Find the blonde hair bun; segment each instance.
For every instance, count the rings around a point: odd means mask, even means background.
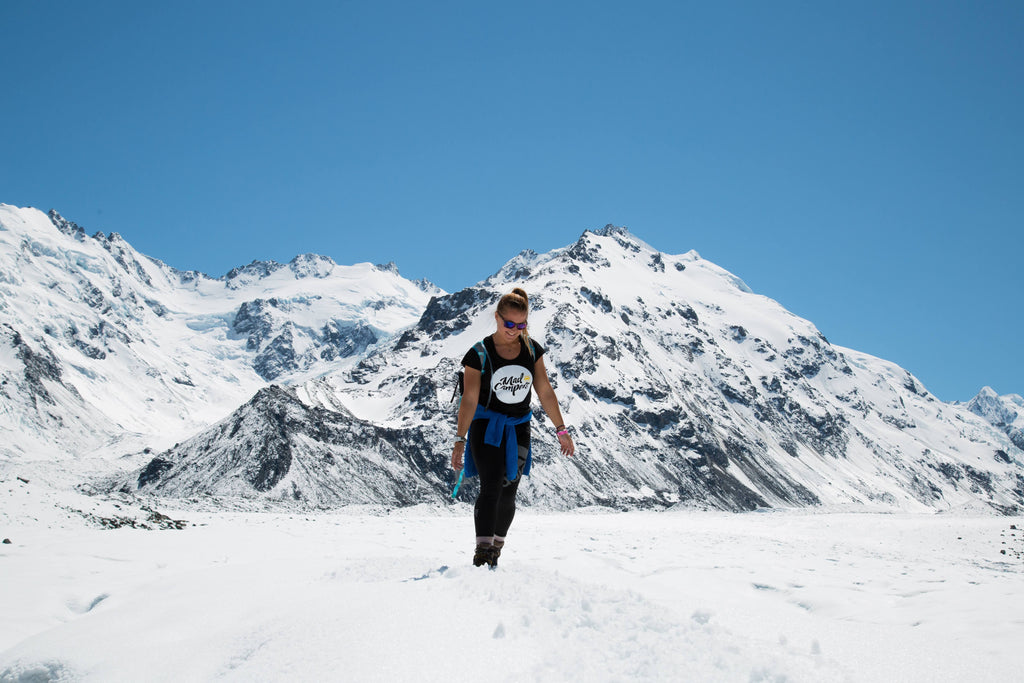
[[[498,304],[497,310],[500,315],[509,309],[514,309],[528,314],[529,306],[529,299],[526,291],[520,288],[514,288],[512,292],[501,297]]]

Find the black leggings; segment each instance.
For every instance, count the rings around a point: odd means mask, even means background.
[[[473,420],[469,435],[472,456],[476,465],[480,481],[480,491],[475,504],[474,519],[477,537],[506,536],[516,511],[515,499],[530,443],[530,423],[526,422],[515,427],[519,451],[518,475],[514,481],[508,483],[506,475],[505,441],[498,447],[484,444],[484,436],[488,420]]]

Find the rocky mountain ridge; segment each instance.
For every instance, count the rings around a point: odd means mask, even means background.
[[[91,490],[185,499],[263,501],[323,507],[351,504],[405,505],[447,500],[455,477],[447,465],[455,406],[450,402],[458,361],[473,342],[493,331],[493,308],[500,294],[518,285],[532,293],[531,333],[546,349],[545,361],[580,449],[577,459],[562,458],[537,406],[534,475],[521,487],[524,503],[556,508],[602,505],[616,508],[689,506],[731,510],[815,506],[937,511],[962,508],[1013,512],[1022,509],[1021,400],[984,390],[968,405],[942,403],[904,370],[888,362],[830,344],[815,328],[697,254],[664,255],[623,229],[609,226],[545,255],[525,249],[482,283],[451,294],[400,277],[394,264],[341,266],[326,257],[306,253],[287,264],[259,260],[216,279],[141,255],[117,234],[93,234],[58,215],[0,205],[0,427],[0,471],[32,469],[50,480]]]
[[[908,372],[888,362],[830,344],[813,325],[752,291],[738,278],[692,253],[676,256],[660,253],[623,229],[608,226],[550,254],[520,253],[488,280],[461,291],[430,299],[417,323],[371,351],[352,367],[275,393],[262,392],[259,401],[155,459],[147,469],[115,482],[120,488],[158,495],[258,496],[336,506],[363,501],[369,490],[385,505],[446,500],[454,475],[447,465],[455,409],[449,402],[458,361],[473,342],[493,331],[493,309],[499,295],[517,285],[531,293],[530,333],[546,347],[546,365],[580,449],[576,459],[561,458],[540,413],[534,425],[535,473],[520,489],[524,502],[558,509],[600,504],[617,508],[687,506],[743,511],[763,507],[849,506],[925,511],[980,507],[1010,514],[1024,508],[1024,476],[1020,450],[1005,433],[966,408],[938,401]],[[231,453],[246,463],[235,475],[220,470]],[[263,458],[253,444],[276,443],[272,454]],[[257,408],[266,418],[246,420]],[[279,466],[288,452],[289,468]]]

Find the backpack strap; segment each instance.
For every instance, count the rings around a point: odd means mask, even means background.
[[[478,353],[481,365],[481,377],[489,367],[487,351],[483,340],[474,343],[473,349]],[[492,399],[492,393],[489,388],[488,393],[488,399],[486,407],[489,408],[491,397]]]
[[[478,341],[472,348],[477,352],[481,365],[481,373],[482,375],[487,366],[486,364],[488,359],[486,348],[483,341]],[[453,391],[453,395],[449,402],[450,403],[454,402],[456,396],[461,396],[464,392],[464,372],[460,370],[456,374],[456,386]]]
[[[481,365],[481,372],[485,371],[487,360],[487,352],[486,347],[482,339],[474,344],[473,348],[477,353],[479,357]]]

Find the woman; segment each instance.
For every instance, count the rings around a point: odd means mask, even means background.
[[[527,334],[528,298],[524,290],[517,288],[500,298],[495,315],[497,330],[468,351],[462,362],[464,369],[464,389],[459,409],[455,442],[451,458],[452,467],[457,471],[465,467],[465,476],[480,475],[480,492],[475,504],[476,548],[473,559],[473,565],[495,567],[515,512],[515,499],[521,476],[529,473],[532,459],[530,450],[531,388],[535,388],[545,413],[553,422],[562,453],[569,456],[574,454],[574,443],[563,422],[557,399],[546,372],[543,359],[544,349]],[[463,464],[464,451],[470,455]]]

